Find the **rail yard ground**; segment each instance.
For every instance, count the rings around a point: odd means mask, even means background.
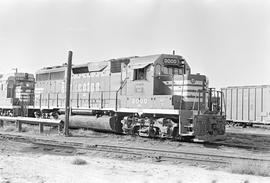
[[[27,182],[117,182],[216,182],[270,182],[270,174],[269,170],[270,160],[270,130],[267,128],[242,128],[228,127],[226,140],[205,144],[178,142],[168,140],[152,139],[95,132],[90,130],[71,130],[72,137],[65,137],[57,134],[57,129],[46,127],[43,134],[39,134],[38,126],[25,125],[22,133],[18,133],[16,128],[13,124],[9,124],[0,129],[0,182],[16,182],[20,183]],[[180,158],[173,157],[167,158],[171,151],[182,154]],[[143,152],[146,149],[152,149],[156,150],[152,152],[147,151]],[[232,156],[236,158],[228,159],[227,156]],[[189,160],[193,157],[198,160]],[[201,155],[209,155],[209,157],[205,157]],[[202,156],[195,156],[196,153]],[[218,156],[214,159],[210,157]],[[261,159],[256,161],[253,159]],[[190,155],[191,152],[195,154]]]

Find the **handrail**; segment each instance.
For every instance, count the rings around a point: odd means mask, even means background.
[[[125,78],[123,82],[117,91],[118,92],[123,89],[123,88],[127,82],[128,77],[126,78]]]
[[[194,110],[195,106],[195,102],[197,98],[197,95],[196,94],[198,94],[198,89],[195,94],[195,96],[193,103],[192,110]]]
[[[223,113],[223,110],[222,107],[224,106],[224,113],[226,117],[226,103],[227,101],[225,100],[224,92],[223,91],[221,91],[221,100],[222,100],[221,102],[221,115],[223,115],[222,113]],[[223,99],[223,100],[222,99]],[[223,101],[223,102],[222,101]]]
[[[127,76],[119,88],[116,92],[116,100],[115,111],[117,111],[118,103],[118,92],[123,89],[123,88],[127,82],[128,77]]]
[[[13,122],[18,121],[20,121],[26,123],[39,124],[37,123],[52,124],[60,124],[62,120],[58,119],[47,119],[41,118],[25,117],[14,117],[4,116],[0,116],[0,120],[15,121]]]

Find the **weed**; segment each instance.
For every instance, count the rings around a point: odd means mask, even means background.
[[[4,131],[7,132],[9,132],[16,131],[16,127],[14,126],[9,126],[5,127]]]
[[[264,162],[260,161],[240,161],[233,163],[230,168],[230,170],[232,173],[243,174],[253,175],[262,176],[270,176],[270,172],[269,171],[270,165]]]
[[[87,164],[87,161],[84,160],[80,158],[75,158],[72,162],[72,164],[77,165],[83,165]]]
[[[22,132],[28,132],[29,131],[28,127],[22,127],[21,133]]]

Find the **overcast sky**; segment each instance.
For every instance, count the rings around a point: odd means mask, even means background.
[[[270,84],[270,0],[254,0],[132,0],[69,0],[25,0],[21,1],[11,0],[0,0],[0,73],[11,72],[11,69],[17,67],[20,71],[33,73],[44,66],[60,65],[67,61],[68,50],[74,50],[73,64],[137,55],[139,56],[163,53],[172,53],[172,50],[176,50],[176,54],[182,55],[189,63],[194,74],[199,72],[208,76],[212,87],[220,87],[238,85]]]

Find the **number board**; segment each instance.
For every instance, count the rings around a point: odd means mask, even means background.
[[[176,58],[164,58],[163,61],[164,66],[167,67],[175,67],[182,68],[184,65],[184,61],[182,60],[180,60]]]

